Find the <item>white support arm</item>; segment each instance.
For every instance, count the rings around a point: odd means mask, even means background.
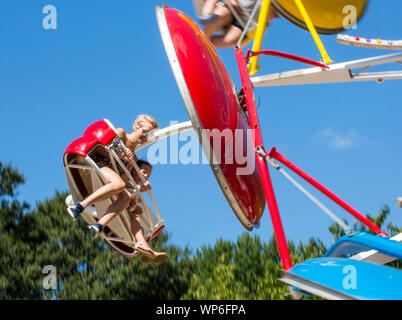
[[[193,130],[192,122],[190,121],[186,121],[188,122],[182,122],[162,129],[156,130],[153,134],[153,138],[152,140],[140,145],[136,148],[136,152],[150,145],[151,144],[175,134],[178,134],[182,132]]]
[[[311,84],[349,82],[374,80],[378,82],[383,82],[384,80],[397,79],[402,79],[402,70],[382,72],[362,72],[365,70],[376,65],[380,65],[390,63],[397,63],[402,61],[402,52],[392,54],[339,63],[330,65],[328,69],[324,69],[317,67],[301,69],[255,77],[251,78],[252,82],[255,87]],[[353,73],[352,69],[362,68],[363,70]]]

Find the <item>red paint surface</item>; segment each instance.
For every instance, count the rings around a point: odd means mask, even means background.
[[[295,55],[279,51],[273,50],[269,50],[251,51],[249,50],[246,56],[247,60],[253,56],[256,56],[265,55],[278,57],[295,61],[306,64],[323,68],[327,69],[330,67],[327,65],[310,59]]]
[[[197,114],[202,125],[203,129],[217,129],[221,132],[228,128],[233,134],[236,129],[249,129],[248,123],[241,113],[234,84],[215,49],[204,33],[193,20],[178,10],[167,8],[165,14],[169,30],[180,66]],[[255,163],[254,153],[247,161],[253,161],[255,169],[251,175],[237,175],[237,169],[246,166],[237,162],[233,156],[233,163],[228,163],[225,154],[225,139],[221,137],[222,146],[220,154],[216,144],[211,144],[217,157],[222,159],[220,167],[231,189],[244,213],[253,224],[257,224],[264,210],[265,204],[265,199],[258,169]],[[245,142],[243,148],[243,154],[247,155]],[[244,142],[246,137],[244,132]]]
[[[237,48],[235,52],[237,62],[243,87],[243,90],[249,116],[250,124],[255,130],[253,131],[254,135],[254,144],[256,152],[257,164],[261,174],[261,179],[270,214],[271,219],[273,226],[276,240],[283,265],[283,269],[286,271],[292,267],[292,263],[279,211],[277,204],[275,195],[268,169],[266,161],[257,152],[257,148],[264,149],[263,140],[256,106],[254,96],[253,89],[246,64],[246,59],[241,48]]]
[[[69,145],[65,151],[63,158],[65,160],[65,155],[71,153],[76,154],[82,157],[86,157],[87,154],[98,144],[107,145],[112,142],[116,135],[113,129],[103,120],[99,120],[92,124],[86,129],[81,137],[75,140]]]

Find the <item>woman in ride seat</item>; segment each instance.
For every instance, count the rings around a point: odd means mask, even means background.
[[[105,213],[97,223],[89,226],[91,234],[95,237],[100,233],[104,231],[104,227],[113,219],[128,207],[132,196],[131,192],[127,190],[127,185],[128,179],[119,167],[119,174],[113,170],[113,166],[106,151],[100,151],[93,159],[109,182],[91,194],[85,199],[66,209],[73,219],[77,218],[87,207],[96,203],[116,196],[117,198],[107,209]],[[129,162],[134,159],[137,162],[137,158],[134,153],[137,146],[146,142],[151,131],[158,128],[158,124],[154,118],[148,115],[139,115],[134,122],[132,133],[126,133],[124,129],[118,127],[117,132],[120,137],[123,144],[128,148],[127,152],[120,150],[116,150],[117,154],[123,161],[129,170],[133,175],[135,180],[139,178],[135,170],[131,166]],[[154,256],[148,245],[141,247],[142,241],[136,249],[141,252]],[[141,183],[141,191],[143,192],[151,189],[149,182]]]

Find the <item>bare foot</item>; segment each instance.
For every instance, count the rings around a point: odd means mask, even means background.
[[[135,249],[143,254],[143,255],[148,256],[151,258],[153,258],[155,256],[155,252],[151,249],[147,243],[141,242],[137,242],[135,246]]]

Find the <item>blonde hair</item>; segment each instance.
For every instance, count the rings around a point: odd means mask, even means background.
[[[138,115],[136,119],[133,124],[133,129],[134,131],[136,127],[141,125],[144,121],[152,123],[153,129],[157,129],[158,128],[158,124],[156,120],[151,116],[150,115],[146,115],[142,114],[143,115]]]

